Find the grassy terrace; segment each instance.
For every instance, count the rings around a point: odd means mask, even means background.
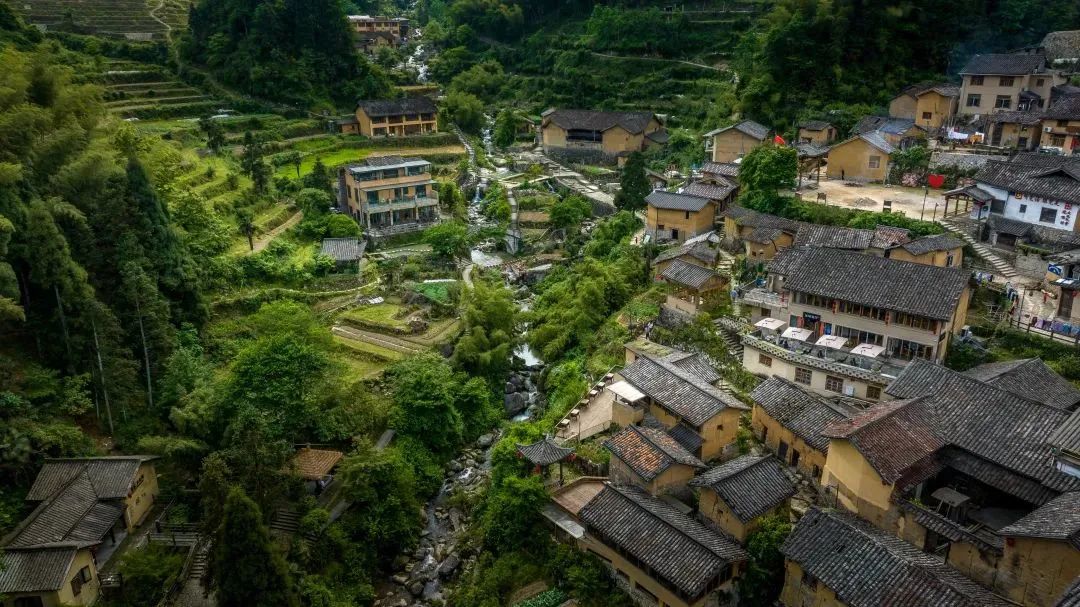
[[[352,309],[342,314],[341,318],[347,323],[369,328],[384,328],[396,332],[410,330],[405,317],[400,317],[403,309],[400,304],[385,302],[384,303],[364,306]]]

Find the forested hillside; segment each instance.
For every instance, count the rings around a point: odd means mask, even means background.
[[[445,1],[431,0],[422,4],[424,15],[431,19],[426,35],[443,49],[431,74],[447,85],[472,66],[487,60],[497,60],[506,78],[487,99],[512,99],[538,110],[551,105],[605,108],[642,107],[673,114],[675,124],[699,127],[731,119],[735,112],[781,127],[806,114],[854,106],[857,113],[885,103],[897,90],[913,82],[955,74],[971,54],[1005,50],[1038,43],[1047,31],[1080,28],[1080,7],[1070,0],[1008,0],[1004,2],[924,0],[901,3],[873,0],[688,3],[669,12],[667,3],[590,3]]]

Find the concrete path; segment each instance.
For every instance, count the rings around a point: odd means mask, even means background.
[[[243,255],[248,255],[257,253],[263,250],[276,238],[286,231],[300,222],[303,216],[303,211],[298,211],[284,222],[280,225],[259,237],[253,240],[254,249],[249,248]]]

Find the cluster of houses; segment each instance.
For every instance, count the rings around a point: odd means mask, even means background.
[[[409,31],[409,22],[408,18],[380,16],[358,15],[349,15],[347,19],[353,36],[355,47],[362,52],[373,55],[379,47],[399,48],[407,42]]]
[[[639,339],[626,345],[626,365],[602,385],[610,399],[612,432],[603,443],[611,455],[606,478],[584,476],[554,490],[544,513],[560,538],[600,557],[640,605],[688,606],[737,604],[735,581],[747,570],[746,538],[770,515],[796,513],[798,521],[781,549],[785,563],[781,603],[786,606],[825,605],[872,607],[883,605],[1060,606],[1080,575],[1080,390],[1037,359],[987,363],[961,373],[941,365],[949,345],[963,334],[970,275],[959,268],[959,244],[949,237],[931,237],[925,247],[901,232],[794,226],[793,243],[765,261],[768,278],[741,296],[752,312],[753,330],[742,335],[744,367],[763,379],[744,401],[727,389],[707,357]],[[666,268],[686,258],[711,263],[710,246],[700,240],[673,250]],[[748,408],[751,430],[767,453],[748,453],[738,447],[737,428]],[[807,506],[799,486],[808,481],[813,491]],[[547,449],[567,449],[545,438]],[[798,494],[802,505],[792,509],[791,499]]]

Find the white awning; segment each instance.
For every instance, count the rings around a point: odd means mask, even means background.
[[[780,319],[772,318],[764,318],[756,323],[755,326],[775,331],[778,330],[786,324],[786,322]]]
[[[846,343],[846,339],[840,336],[828,335],[824,335],[818,339],[815,345],[827,348],[838,349],[842,347]]]
[[[880,346],[870,343],[862,343],[851,350],[851,354],[868,357],[869,358],[875,358],[881,354],[886,349],[882,346]]]
[[[631,403],[643,399],[646,395],[638,390],[626,381],[617,381],[608,386],[609,390],[626,401]]]
[[[790,327],[783,332],[782,337],[788,339],[799,341],[805,341],[812,335],[812,330],[794,327]]]

